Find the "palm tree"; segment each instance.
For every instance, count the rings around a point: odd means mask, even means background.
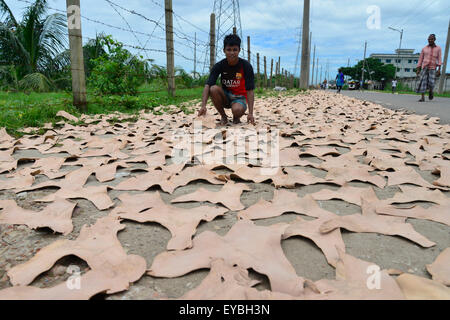
[[[51,14],[47,14],[47,0],[37,0],[32,4],[26,8],[25,12],[20,22],[15,18],[12,12],[4,0],[0,0],[0,18],[6,17],[0,21],[0,65],[12,65],[16,70],[22,86],[27,86],[36,89],[45,90],[50,82],[47,77],[56,69],[55,64],[64,59],[55,59],[66,47],[67,44],[65,30],[67,30],[66,19],[64,15],[57,13]]]

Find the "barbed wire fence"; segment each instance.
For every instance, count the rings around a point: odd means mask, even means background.
[[[171,53],[176,57],[185,61],[189,61],[201,66],[202,74],[207,74],[212,66],[208,59],[210,51],[212,50],[210,41],[211,31],[196,25],[185,18],[173,10],[167,10],[166,3],[172,0],[167,0],[162,4],[154,0],[149,1],[163,12],[158,20],[153,19],[138,11],[123,6],[111,0],[104,0],[125,25],[125,27],[106,22],[81,14],[82,8],[80,7],[79,0],[67,0],[67,8],[74,5],[79,7],[69,15],[69,10],[62,10],[51,6],[47,6],[48,9],[56,13],[67,15],[68,21],[71,15],[73,19],[80,21],[80,38],[86,41],[98,39],[81,34],[81,21],[83,20],[102,27],[129,33],[136,41],[137,45],[121,41],[123,47],[130,49],[130,52],[138,56],[143,52],[147,61],[154,62],[150,55],[156,53],[169,55]],[[279,78],[278,84],[291,87],[289,80],[294,76],[279,66],[272,71],[267,65],[263,68],[262,64],[263,56],[248,50],[248,54],[243,53],[253,66],[257,87],[273,87],[272,79]],[[144,28],[139,28],[141,31],[133,29],[127,18],[133,16],[152,25],[153,29],[151,33],[143,32]],[[165,49],[160,48],[164,45],[154,45],[158,41],[167,41],[167,36],[163,37],[156,35],[156,31],[166,33],[167,30],[172,35],[173,43]],[[183,24],[188,25],[196,30],[206,40],[187,34],[184,30]],[[168,26],[167,21],[163,22],[162,18],[168,14],[175,18],[176,26]],[[84,72],[84,66],[80,66],[76,67],[72,65],[72,72]],[[139,93],[150,93],[164,90],[140,90]],[[33,6],[34,2],[27,0],[16,0]],[[72,36],[69,25],[69,32],[64,34],[68,37],[70,43]],[[85,84],[82,84],[82,91],[86,92]],[[82,46],[78,54],[83,55]],[[200,60],[192,58],[192,56],[200,57]],[[267,64],[268,59],[264,55],[264,60]],[[72,78],[79,78],[79,76],[74,76],[72,73]],[[189,49],[188,54],[184,53]],[[74,102],[77,100],[74,95]],[[168,53],[167,48],[171,48]],[[180,51],[183,47],[183,53]],[[172,75],[167,75],[168,78]]]

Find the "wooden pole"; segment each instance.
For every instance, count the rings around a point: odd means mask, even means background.
[[[260,60],[259,53],[257,53],[257,87],[260,87]]]
[[[236,27],[233,27],[233,34],[236,35],[237,34],[237,30]]]
[[[272,88],[272,83],[273,67],[273,59],[272,57],[271,62],[270,77],[269,88]]]
[[[314,45],[313,58],[312,72],[311,79],[311,85],[314,86],[314,75],[315,61],[315,57],[316,45]]]
[[[84,61],[82,43],[81,17],[80,0],[66,0],[68,25],[70,52],[71,65],[72,81],[73,105],[83,112],[87,112],[86,84],[85,80]]]
[[[439,81],[438,93],[441,94],[443,93],[444,89],[444,81],[446,78],[446,71],[448,56],[449,52],[450,38],[450,19],[448,29],[447,38],[444,56],[442,68],[441,66],[441,73]]]
[[[267,88],[267,71],[266,56],[264,56],[264,83],[263,87],[266,88]]]
[[[174,56],[173,33],[173,19],[172,0],[165,0],[165,13],[166,35],[166,47],[167,67],[168,89],[169,96],[174,97],[175,95],[175,87],[174,64]]]
[[[247,39],[247,48],[248,58],[248,62],[251,63],[251,57],[250,42],[250,36],[248,36]]]
[[[215,44],[215,15],[213,12],[210,16],[210,72],[215,64],[215,49],[216,51]]]
[[[277,61],[275,71],[275,87],[278,86],[278,74],[279,66]]]
[[[304,89],[308,89],[308,67],[309,69],[308,60],[309,50],[308,46],[309,42],[309,33],[310,5],[310,0],[304,0],[303,18],[302,41],[302,48],[301,67],[300,84],[300,88]]]

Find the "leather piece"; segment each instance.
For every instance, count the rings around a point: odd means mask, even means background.
[[[450,286],[450,248],[447,248],[440,253],[440,254],[432,264],[426,265],[427,270],[432,276],[433,280],[437,281],[447,286]]]
[[[60,293],[59,299],[87,299],[98,293],[103,292],[110,294],[128,289],[130,283],[136,281],[145,273],[146,265],[145,259],[136,255],[128,255],[122,247],[117,237],[117,233],[126,227],[115,217],[108,216],[99,219],[93,226],[84,225],[77,240],[58,240],[40,250],[35,256],[26,262],[10,269],[7,274],[14,287],[6,289],[0,291],[0,299],[7,298],[43,299],[56,296]],[[54,288],[37,290],[37,288],[27,286],[39,275],[48,270],[60,259],[69,255],[75,255],[86,261],[91,270],[81,276],[81,290],[64,289],[65,283]]]
[[[316,202],[309,194],[302,198],[300,198],[295,192],[279,189],[274,191],[274,196],[272,200],[268,201],[261,199],[255,204],[245,210],[238,212],[237,216],[241,219],[260,219],[276,217],[288,212],[293,212],[298,214],[302,214],[317,218],[322,217],[334,218],[335,214],[321,208],[319,206]]]
[[[146,222],[156,222],[162,225],[170,231],[172,236],[167,245],[167,250],[182,250],[192,247],[192,237],[195,233],[197,227],[201,221],[211,221],[217,217],[222,215],[229,210],[222,208],[216,208],[208,206],[204,206],[188,209],[180,208],[173,206],[166,205],[160,197],[152,208],[139,213],[131,212],[117,213],[118,216],[123,219],[127,219],[143,223]]]
[[[286,258],[281,247],[281,239],[283,234],[288,226],[287,224],[278,224],[267,227],[255,226],[250,220],[237,221],[226,236],[221,237],[215,233],[207,231],[203,232],[194,238],[192,249],[182,251],[164,252],[156,256],[148,274],[155,277],[166,277],[171,278],[181,276],[195,270],[205,268],[211,268],[212,261],[216,259],[222,259],[229,265],[236,265],[245,269],[251,268],[257,272],[266,275],[269,279],[272,291],[298,296],[303,292],[303,279],[296,274],[295,270]]]
[[[14,200],[0,200],[0,209],[4,209],[0,213],[0,224],[14,224],[27,225],[29,228],[34,229],[45,227],[49,227],[54,231],[66,235],[72,232],[73,228],[71,217],[76,205],[77,204],[58,198],[42,210],[38,212],[24,209],[18,206]]]
[[[232,181],[228,181],[220,191],[214,192],[201,188],[192,193],[187,194],[176,198],[171,201],[173,203],[187,202],[194,201],[206,201],[217,204],[219,203],[222,204],[229,209],[233,211],[243,210],[245,207],[240,201],[241,194],[245,191],[249,191],[253,190],[244,184],[240,183],[236,183]]]
[[[428,279],[414,275],[405,273],[396,278],[396,281],[401,289],[407,300],[450,300],[450,289],[442,284],[436,281]]]

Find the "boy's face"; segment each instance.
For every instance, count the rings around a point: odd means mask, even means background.
[[[228,63],[234,64],[237,63],[240,51],[240,50],[239,46],[235,45],[236,46],[227,46],[224,48],[224,52]]]

